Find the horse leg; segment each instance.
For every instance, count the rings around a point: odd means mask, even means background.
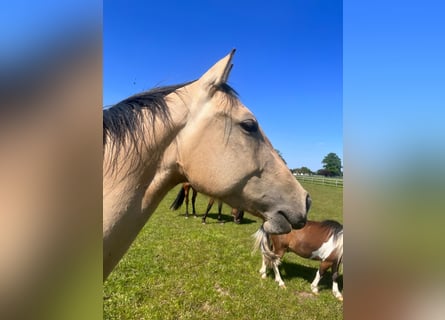
[[[316,295],[318,295],[318,284],[321,278],[320,274],[320,270],[318,268],[315,278],[311,284],[311,291]]]
[[[195,204],[197,195],[197,191],[196,190],[192,188],[192,206],[193,214],[195,218],[197,217],[196,213]]]
[[[279,269],[278,267],[280,263],[280,259],[278,258],[279,259],[274,259],[272,262],[272,267],[274,271],[275,277],[275,281],[278,282],[279,286],[282,288],[286,288],[286,287],[283,280],[282,279],[280,274]]]
[[[240,224],[241,223],[243,218],[244,212],[243,210],[236,209],[234,208],[232,212],[232,213],[234,216],[234,222],[238,224]]]
[[[209,212],[213,205],[214,201],[214,199],[212,198],[210,198],[209,201],[206,211],[202,219],[202,223],[205,224],[206,224],[206,218]]]
[[[239,210],[235,208],[232,208],[231,213],[231,214],[233,217],[235,223],[240,223],[237,221],[237,217],[239,213]]]
[[[315,278],[311,284],[311,291],[316,295],[318,295],[318,284],[319,282],[322,278],[327,269],[328,269],[332,266],[332,262],[324,261],[322,261],[318,270],[317,271]]]
[[[220,223],[222,220],[221,213],[222,215],[222,206],[223,204],[221,200],[218,200],[218,218],[217,218]]]
[[[187,186],[184,186],[185,194],[186,211],[186,219],[188,219],[189,214],[188,210],[189,202],[189,188],[191,187]]]
[[[262,258],[262,265],[259,271],[262,279],[265,279],[267,276],[267,264],[271,265],[275,275],[275,281],[278,282],[279,286],[282,288],[286,288],[286,287],[280,275],[279,269],[278,267],[280,263],[280,259],[279,258],[275,259],[271,259],[267,258],[263,253]]]
[[[262,279],[266,279],[267,275],[267,269],[266,258],[263,254],[262,257],[262,265],[259,271]]]
[[[332,267],[332,280],[333,282],[332,291],[335,297],[341,301],[343,301],[343,297],[341,292],[339,291],[338,286],[337,280],[339,273],[338,275],[339,264],[337,261]]]

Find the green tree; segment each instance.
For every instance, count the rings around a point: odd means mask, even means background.
[[[307,167],[304,166],[300,168],[300,172],[304,174],[308,174],[310,175],[314,173]]]
[[[293,173],[300,174],[306,174],[310,175],[314,173],[308,168],[304,166],[300,167],[302,168],[297,168],[291,169],[292,174]]]
[[[325,174],[331,176],[342,176],[342,170],[341,160],[336,154],[331,152],[326,156],[325,157],[322,162]]]

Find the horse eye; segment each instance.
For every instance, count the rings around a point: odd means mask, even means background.
[[[258,131],[258,125],[256,121],[252,119],[248,119],[240,123],[240,125],[246,132],[253,133]]]

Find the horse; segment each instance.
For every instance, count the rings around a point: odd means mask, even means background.
[[[312,221],[308,220],[306,224],[302,229],[294,230],[287,234],[275,235],[270,235],[261,227],[255,234],[255,249],[261,248],[262,256],[262,266],[260,270],[261,277],[265,280],[267,266],[273,268],[275,275],[275,280],[281,287],[285,287],[278,268],[282,258],[286,251],[290,251],[304,258],[315,260],[321,260],[320,266],[311,285],[311,289],[314,294],[318,294],[318,284],[326,271],[330,268],[332,269],[332,280],[333,282],[332,291],[335,297],[342,301],[343,297],[338,288],[337,280],[339,267],[343,260],[343,226],[336,221],[331,220],[317,221]]]
[[[192,191],[192,206],[193,214],[195,218],[197,217],[196,213],[195,204],[197,195],[197,191],[192,187],[190,183],[183,183],[175,199],[171,204],[170,209],[175,210],[179,209],[185,200],[186,204],[186,219],[189,215],[188,205],[189,201],[190,188]],[[240,224],[242,221],[244,215],[244,211],[234,208],[233,207],[231,213],[234,218],[234,223]],[[213,206],[215,199],[210,197],[206,211],[202,219],[202,223],[206,225],[206,220],[207,216]],[[218,221],[222,221],[222,201],[218,199],[218,218],[217,216]]]
[[[169,190],[180,183],[190,182],[197,191],[221,200],[233,207],[241,207],[264,220],[264,230],[272,234],[286,233],[304,226],[311,203],[310,195],[292,175],[275,150],[261,128],[252,112],[241,102],[237,93],[227,82],[232,68],[234,49],[196,80],[176,85],[155,88],[129,97],[103,111],[103,280],[105,281]],[[241,149],[244,157],[238,157]],[[274,105],[273,111],[280,109]]]
[[[244,214],[244,210],[239,209],[235,208],[232,208],[231,213],[232,217],[233,215],[234,221],[235,223],[239,224],[242,222]],[[209,202],[206,211],[202,219],[202,223],[206,225],[206,220],[207,216],[211,209],[215,201],[215,199],[210,197]],[[223,202],[220,200],[218,200],[218,215],[217,217],[218,221],[222,222],[222,206]]]
[[[170,207],[170,209],[175,210],[179,209],[183,203],[185,198],[186,206],[186,210],[185,217],[188,218],[189,214],[189,209],[188,211],[189,203],[189,198],[190,190],[192,190],[192,211],[193,215],[196,219],[197,215],[196,214],[195,204],[197,195],[197,191],[192,187],[190,183],[186,182],[184,183],[183,183],[177,195],[177,196],[173,202]]]

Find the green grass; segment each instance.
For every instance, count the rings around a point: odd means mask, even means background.
[[[232,222],[229,206],[224,205],[223,209],[225,224],[219,224],[216,219],[217,206],[215,205],[207,219],[207,225],[202,225],[200,218],[184,219],[185,205],[177,211],[172,211],[168,208],[179,190],[177,186],[166,197],[138,236],[130,249],[104,284],[104,319],[299,319],[343,319],[343,304],[335,299],[331,292],[331,273],[326,274],[320,284],[320,296],[310,295],[310,284],[318,267],[318,262],[302,259],[291,253],[285,255],[280,270],[287,289],[280,289],[274,279],[271,271],[267,279],[261,279],[258,271],[261,265],[261,257],[259,252],[252,254],[253,239],[251,235],[258,229],[261,223],[260,219],[249,214],[245,214],[243,225],[238,225]],[[335,219],[342,223],[342,189],[308,183],[302,185],[311,193],[313,204],[309,216],[311,220]],[[207,197],[198,194],[197,209],[199,215],[203,214],[207,205]]]

